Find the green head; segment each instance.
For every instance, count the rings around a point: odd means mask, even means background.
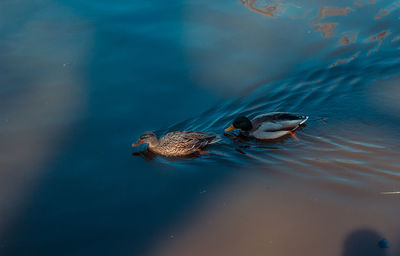
[[[251,122],[247,117],[243,116],[239,116],[234,120],[232,124],[229,128],[225,129],[225,132],[228,132],[235,129],[239,129],[243,131],[248,131],[252,130],[253,127]]]

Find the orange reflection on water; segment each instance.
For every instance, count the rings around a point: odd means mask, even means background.
[[[333,30],[337,25],[337,23],[317,23],[319,24],[315,24],[314,27],[315,30],[321,32],[324,38],[328,38],[332,36],[333,32]]]
[[[311,22],[317,21],[318,20],[323,19],[330,16],[340,16],[347,15],[351,9],[352,8],[347,7],[347,8],[329,7],[328,7],[324,6],[326,7],[321,7],[319,12],[318,16],[311,20]]]
[[[339,40],[339,44],[342,45],[348,45],[353,43],[357,40],[358,34],[358,32],[346,32],[341,34],[343,34],[343,35]]]
[[[343,64],[348,63],[354,60],[354,59],[358,57],[361,51],[358,51],[358,52],[348,58],[340,59],[339,59],[334,63],[329,66],[329,68],[330,68]]]
[[[368,57],[372,51],[378,51],[382,43],[386,36],[390,35],[390,31],[389,30],[385,30],[369,38],[367,41],[368,42],[378,41],[378,45],[374,49],[370,49],[367,54]]]
[[[384,9],[380,9],[378,13],[375,17],[375,19],[380,19],[384,16],[386,16],[390,14],[392,12],[400,7],[400,1],[395,3],[394,3],[389,7]]]
[[[241,0],[241,3],[245,6],[250,10],[255,12],[272,18],[275,17],[277,11],[280,6],[278,4],[269,6],[265,6],[263,7],[265,10],[260,9],[255,6],[255,4],[256,0]]]
[[[365,5],[374,4],[375,4],[375,1],[373,0],[371,0],[367,2],[357,1],[355,1],[354,4],[355,5],[359,7],[361,7]]]
[[[381,10],[380,9],[378,13],[375,17],[375,19],[379,19],[383,17],[381,16],[385,16],[389,14],[389,11],[382,9]]]
[[[359,7],[361,7],[365,4],[363,2],[355,1],[354,4]]]
[[[344,37],[340,38],[339,43],[341,45],[347,45],[351,43],[351,42],[348,36],[342,36]]]

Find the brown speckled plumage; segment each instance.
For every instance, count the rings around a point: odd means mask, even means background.
[[[194,153],[204,148],[209,144],[214,143],[219,140],[219,137],[206,134],[201,132],[189,131],[174,131],[176,132],[171,132],[162,137],[159,141],[155,134],[147,132],[142,135],[140,139],[143,143],[148,143],[148,149],[153,152],[161,155],[168,156],[180,156],[189,155]]]

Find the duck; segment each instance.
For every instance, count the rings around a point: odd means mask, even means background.
[[[251,120],[245,116],[239,116],[235,118],[231,126],[225,129],[226,133],[239,128],[241,134],[248,137],[251,137],[262,140],[270,140],[277,139],[284,136],[289,134],[293,136],[297,139],[293,133],[299,126],[303,124],[308,120],[308,116],[300,115],[284,112],[274,112],[270,113],[262,114],[257,116]]]
[[[137,143],[133,144],[132,143],[132,147],[136,147],[142,143],[148,144],[148,150],[156,154],[157,154],[169,157],[174,157],[185,156],[193,154],[197,152],[200,154],[208,154],[209,152],[205,151],[204,148],[211,144],[218,142],[220,139],[220,137],[214,135],[210,135],[206,133],[194,131],[173,131],[175,132],[170,132],[163,136],[162,138],[158,139],[157,135],[152,132],[144,132],[140,137]]]

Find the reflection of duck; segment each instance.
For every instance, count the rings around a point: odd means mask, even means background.
[[[166,156],[183,156],[192,154],[198,151],[200,154],[204,153],[203,149],[208,145],[216,142],[220,140],[220,138],[216,136],[206,134],[201,132],[187,131],[176,131],[168,133],[159,140],[155,134],[151,132],[146,132],[142,134],[138,142],[131,146],[135,147],[143,143],[148,144],[148,149],[154,153]]]
[[[309,116],[305,116],[288,113],[278,112],[269,113],[260,115],[251,120],[244,116],[237,117],[229,128],[225,129],[225,133],[235,129],[240,129],[243,135],[253,137],[259,139],[275,139],[281,137],[285,135],[290,134],[295,130],[302,124],[307,121],[308,117]]]

